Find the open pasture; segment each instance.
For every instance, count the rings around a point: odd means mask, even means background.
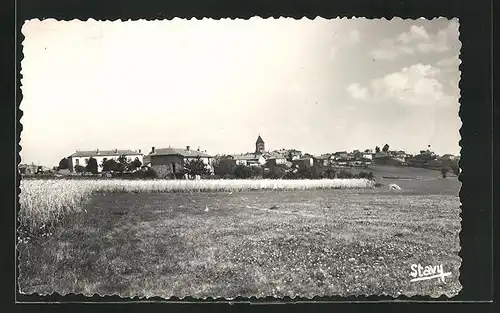
[[[19,197],[20,209],[18,218],[22,229],[27,232],[34,233],[41,231],[63,218],[68,214],[81,210],[84,203],[96,193],[114,193],[118,192],[135,193],[161,193],[184,192],[219,192],[223,191],[230,192],[246,190],[299,190],[322,189],[351,188],[373,188],[374,182],[364,179],[335,179],[313,180],[273,180],[269,179],[255,180],[124,180],[117,179],[103,180],[59,180],[31,180],[22,180],[20,186],[21,192]]]
[[[427,181],[399,181],[402,191],[392,191],[385,187],[364,189],[258,190],[215,192],[149,193],[114,192],[93,194],[80,210],[68,215],[54,230],[52,236],[33,240],[19,245],[20,259],[19,285],[23,293],[47,293],[119,294],[124,297],[218,296],[229,298],[240,296],[267,296],[362,295],[385,294],[393,296],[421,294],[454,296],[460,291],[459,270],[461,261],[459,256],[460,204],[458,194],[461,183],[455,178],[431,181],[432,188],[426,188]],[[444,283],[437,279],[410,283],[411,264],[434,265],[442,264],[445,271],[452,273]]]

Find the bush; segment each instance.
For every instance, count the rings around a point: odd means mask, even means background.
[[[445,178],[447,177],[448,169],[448,168],[443,167],[441,170],[442,177]]]
[[[199,156],[198,158],[191,160],[184,165],[185,173],[186,173],[191,176],[195,176],[198,175],[202,176],[211,174],[210,173],[210,171],[207,167],[207,166]]]
[[[247,179],[252,177],[252,173],[253,173],[251,168],[247,166],[243,165],[237,165],[234,170],[234,175],[236,178],[243,179]]]
[[[268,179],[281,179],[285,177],[287,173],[286,169],[282,167],[278,166],[272,166],[272,167],[268,169],[269,170],[265,172],[263,176]]]
[[[251,168],[250,166],[251,172],[251,177],[254,178],[262,178],[263,174],[263,170],[262,167],[258,166],[252,166]]]
[[[353,178],[353,175],[350,171],[342,170],[337,174],[337,178],[344,179],[349,179]]]
[[[357,175],[355,176],[358,178],[362,178],[372,180],[374,179],[374,176],[372,172],[368,172],[362,171]]]
[[[214,163],[214,173],[220,176],[231,175],[233,174],[236,166],[236,161],[233,160],[226,156],[221,156],[223,157],[217,157],[215,162]]]
[[[76,165],[74,168],[75,172],[78,173],[83,173],[85,171],[85,167],[81,165]]]

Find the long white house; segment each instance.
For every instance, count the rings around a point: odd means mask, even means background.
[[[121,150],[117,149],[111,150],[101,150],[98,149],[90,151],[77,151],[68,157],[69,163],[69,168],[72,172],[77,165],[86,166],[89,160],[92,156],[97,161],[98,167],[98,171],[101,172],[102,170],[102,165],[103,161],[111,159],[117,160],[120,156],[124,155],[125,156],[132,161],[137,157],[142,164],[143,162],[143,155],[140,150],[135,151],[133,150]]]

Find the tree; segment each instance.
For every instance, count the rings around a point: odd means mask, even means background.
[[[376,145],[375,152],[378,153],[380,152],[380,148],[377,146]]]
[[[118,159],[119,169],[117,169],[121,172],[123,172],[129,169],[130,165],[130,160],[124,155],[120,155]]]
[[[185,173],[192,176],[199,175],[208,175],[212,172],[208,169],[206,165],[200,157],[196,157],[198,158],[189,161],[185,163],[184,168]]]
[[[137,156],[134,160],[135,161],[130,162],[128,170],[129,169],[131,171],[135,171],[136,169],[141,168],[142,164],[140,160],[139,160]]]
[[[234,174],[237,178],[244,179],[251,178],[252,174],[252,171],[250,167],[243,165],[239,164],[241,165],[237,165],[234,170]]]
[[[214,170],[215,174],[221,176],[232,175],[236,166],[236,162],[231,158],[227,156],[217,156],[215,159],[214,166]]]
[[[335,169],[331,166],[333,165],[329,164],[328,167],[325,172],[326,178],[332,179],[335,178]]]
[[[74,168],[75,172],[78,173],[83,173],[85,171],[85,167],[81,165],[76,165]]]
[[[119,171],[120,169],[120,164],[113,159],[104,159],[102,163],[102,170],[107,172],[108,171]]]
[[[59,163],[59,164],[58,168],[61,169],[69,169],[69,159],[67,158],[62,158]]]
[[[388,152],[389,150],[389,145],[387,144],[385,144],[382,150],[384,152]]]
[[[88,161],[88,162],[85,168],[86,172],[91,172],[89,173],[97,174],[98,172],[98,167],[97,160],[95,158],[91,157]]]
[[[442,177],[445,178],[447,177],[448,168],[445,167],[444,166],[441,170]]]

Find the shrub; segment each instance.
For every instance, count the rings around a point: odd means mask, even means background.
[[[353,174],[350,171],[342,170],[337,174],[337,178],[345,179],[349,179],[353,178]]]
[[[243,165],[237,165],[234,170],[234,175],[236,178],[243,179],[247,179],[252,177],[252,170],[250,167]]]
[[[97,160],[95,158],[91,157],[88,161],[88,163],[86,167],[85,166],[85,171],[86,171],[93,174],[97,174],[98,172],[98,167]]]
[[[218,156],[220,157],[216,157],[216,159],[214,163],[214,173],[221,176],[229,175],[233,175],[236,165],[236,161],[226,156]]]
[[[285,168],[278,166],[271,166],[264,174],[264,178],[273,179],[281,179],[285,177],[287,173]]]
[[[188,162],[184,165],[184,172],[191,176],[201,175],[199,176],[210,175],[210,171],[207,167],[207,166],[200,157],[197,158],[192,160]]]
[[[449,168],[443,167],[441,170],[442,177],[445,178],[447,177],[448,169]]]
[[[358,178],[360,178],[363,179],[361,178],[372,180],[374,179],[374,176],[372,172],[368,172],[362,171],[357,175],[354,175]]]
[[[78,173],[83,173],[85,171],[85,167],[81,165],[76,165],[74,168],[75,172]]]

